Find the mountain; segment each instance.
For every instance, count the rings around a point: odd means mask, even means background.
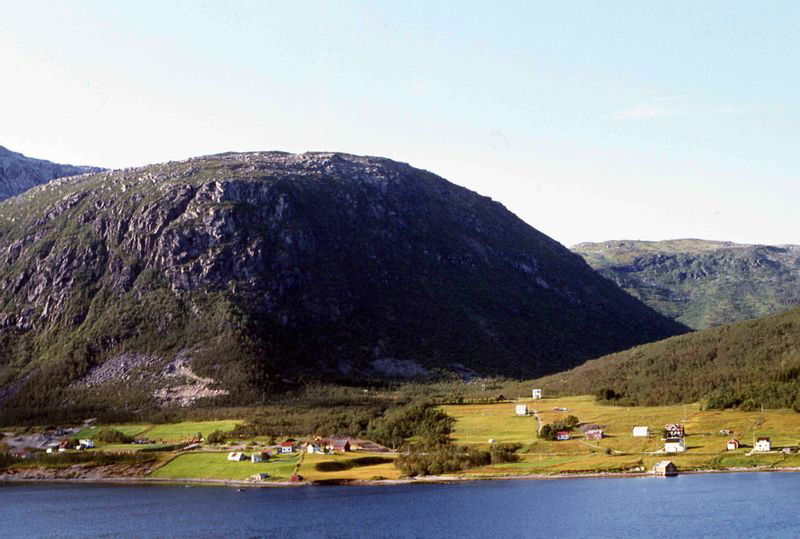
[[[49,161],[30,158],[0,146],[0,201],[7,199],[38,185],[45,183],[57,178],[101,171],[104,170],[96,167],[65,165],[53,163]]]
[[[573,251],[581,255],[591,266],[625,290],[663,314],[695,329],[701,329],[777,313],[800,305],[800,245],[771,246],[738,244],[729,242],[682,239],[665,241],[611,241],[599,243],[583,243],[572,247]]]
[[[711,408],[739,407],[748,410],[757,410],[762,406],[770,408],[793,408],[800,412],[800,309],[794,309],[780,314],[703,330],[640,346],[588,362],[572,370],[547,377],[538,382],[548,391],[571,394],[597,394],[606,399],[624,405],[663,405],[703,401]]]
[[[595,273],[580,257],[524,223],[498,203],[424,171],[386,159],[327,153],[292,154],[268,152],[221,155],[56,180],[0,204],[0,349],[4,351],[0,376],[7,407],[78,406],[103,397],[132,405],[155,396],[161,401],[188,404],[212,395],[220,402],[241,402],[258,398],[284,383],[313,379],[336,380],[428,376],[444,369],[459,374],[539,375],[572,367],[590,358],[686,331]]]

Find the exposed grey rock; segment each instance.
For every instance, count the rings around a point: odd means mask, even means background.
[[[13,152],[0,145],[0,200],[4,200],[21,193],[31,188],[57,178],[101,171],[102,168],[86,166],[77,166],[53,163],[45,160],[29,158],[20,153]]]

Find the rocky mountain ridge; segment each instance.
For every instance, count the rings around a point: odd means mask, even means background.
[[[0,145],[0,201],[4,200],[21,193],[31,188],[58,178],[102,171],[100,167],[80,166],[53,163],[49,161],[27,157],[20,153],[13,152]]]
[[[700,329],[777,313],[800,305],[800,245],[753,245],[691,239],[656,241],[612,241],[597,243],[583,243],[572,247],[573,251],[581,255],[592,267],[627,291],[663,314],[696,329]]]

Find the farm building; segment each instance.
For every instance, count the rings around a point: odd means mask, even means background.
[[[591,440],[598,440],[603,439],[604,433],[602,429],[590,429],[585,432],[586,439]]]
[[[568,431],[560,431],[556,433],[556,440],[560,441],[564,441],[572,439],[571,438],[571,433]]]
[[[294,444],[291,442],[287,441],[280,443],[279,449],[280,453],[290,453],[294,452]]]
[[[319,453],[324,453],[324,452],[320,445],[316,444],[309,443],[306,447],[306,452],[310,454]]]
[[[536,400],[541,399],[542,397],[542,389],[538,388],[534,388],[533,390],[532,388],[532,398]]]
[[[674,463],[668,460],[664,460],[656,463],[653,468],[653,474],[661,476],[668,476],[677,475],[678,470]]]
[[[667,438],[680,438],[685,437],[685,429],[683,424],[666,424],[664,428],[667,434]]]
[[[682,452],[686,451],[685,438],[666,438],[664,446],[664,451],[668,453]]]
[[[758,437],[754,447],[754,451],[761,452],[769,452],[771,449],[771,442],[769,437]]]
[[[635,437],[649,437],[649,427],[645,426],[635,426],[632,431],[632,435]]]
[[[727,442],[726,447],[727,451],[732,451],[738,449],[739,449],[740,445],[739,441],[735,439],[731,439]]]
[[[247,456],[245,453],[239,452],[229,452],[227,458],[228,461],[243,461],[247,460]]]
[[[528,414],[528,409],[527,405],[523,404],[517,404],[515,408],[515,412],[517,416],[527,416]]]
[[[253,453],[250,457],[251,462],[254,463],[259,463],[264,461],[265,459],[263,454],[261,453]]]
[[[345,452],[350,452],[351,448],[349,440],[345,439],[334,439],[333,442],[333,447],[334,451]]]
[[[96,447],[92,439],[80,439],[78,443],[87,449]]]

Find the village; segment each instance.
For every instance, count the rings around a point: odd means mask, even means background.
[[[551,476],[581,474],[610,474],[670,476],[680,473],[714,470],[800,469],[799,443],[800,415],[789,411],[771,410],[759,412],[704,410],[700,404],[660,407],[618,407],[598,404],[593,397],[545,397],[540,389],[533,389],[528,397],[510,398],[500,395],[494,402],[447,404],[440,408],[456,420],[451,438],[456,445],[485,449],[497,444],[514,444],[516,461],[465,470],[453,476],[463,479]],[[0,428],[2,448],[21,462],[20,469],[33,469],[57,462],[56,455],[84,454],[89,463],[93,454],[151,455],[152,465],[137,472],[146,480],[205,481],[234,481],[268,485],[358,481],[394,481],[405,479],[393,462],[400,454],[367,439],[332,434],[326,437],[299,434],[275,440],[267,436],[238,439],[211,434],[229,432],[242,421],[228,420],[146,425],[97,425],[91,418],[79,425],[41,428]],[[5,471],[1,478],[27,477],[12,470]]]

